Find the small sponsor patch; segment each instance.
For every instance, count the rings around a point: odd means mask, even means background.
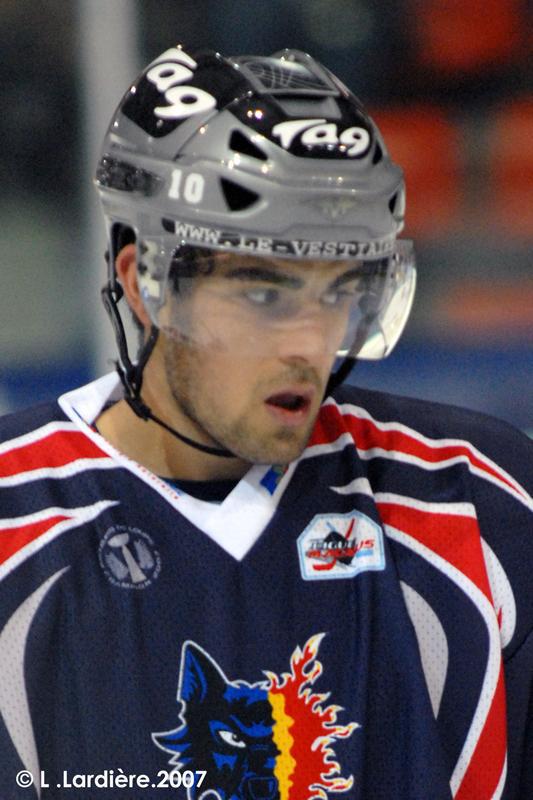
[[[265,474],[260,482],[263,487],[272,495],[273,495],[282,477],[287,471],[287,466],[272,466]]]
[[[297,541],[302,577],[306,580],[319,580],[351,578],[366,570],[384,570],[385,560],[382,529],[377,523],[364,514],[356,511],[346,514],[317,514],[299,537]]]
[[[148,534],[137,528],[121,525],[116,525],[108,529],[100,542],[99,549],[99,562],[108,580],[117,587],[127,589],[144,589],[151,585],[158,577],[161,569],[161,559],[153,540]]]

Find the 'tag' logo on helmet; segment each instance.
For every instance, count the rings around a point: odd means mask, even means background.
[[[289,151],[294,140],[301,134],[300,141],[304,146],[311,147],[329,145],[339,145],[340,151],[344,150],[347,156],[352,157],[362,156],[370,148],[371,140],[369,131],[359,126],[350,127],[338,133],[337,125],[322,118],[314,119],[292,120],[279,123],[273,127],[272,134],[280,139],[281,146]]]
[[[164,96],[169,105],[154,107],[154,114],[160,118],[169,120],[185,118],[201,112],[207,111],[216,106],[216,100],[212,95],[199,87],[182,84],[192,78],[197,65],[196,61],[181,49],[171,48],[162,54],[155,66],[151,67],[146,74],[146,78],[155,85]]]

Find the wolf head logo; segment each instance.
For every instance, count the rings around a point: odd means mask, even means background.
[[[295,800],[327,798],[326,792],[346,792],[354,781],[340,777],[340,767],[331,746],[336,739],[348,738],[358,724],[336,725],[337,712],[342,708],[334,705],[322,707],[327,694],[313,694],[310,687],[323,670],[316,658],[322,634],[310,638],[303,651],[297,647],[291,659],[291,671],[279,678],[273,673],[265,673],[268,680],[254,684],[229,680],[209,654],[194,642],[185,641],[182,650],[177,700],[181,705],[180,724],[176,729],[151,735],[155,744],[172,755],[169,763],[177,770],[200,770],[206,773],[203,782],[187,789],[188,800]]]
[[[183,724],[176,729],[153,737],[157,745],[175,755],[171,762],[180,768],[203,769],[207,773],[200,789],[193,787],[189,790],[189,799],[213,797],[222,800],[273,800],[278,797],[277,782],[273,774],[276,756],[280,754],[272,739],[273,721],[267,692],[258,686],[251,686],[241,681],[230,683],[218,666],[205,651],[192,642],[186,642],[183,648],[178,696],[185,709],[181,716]]]

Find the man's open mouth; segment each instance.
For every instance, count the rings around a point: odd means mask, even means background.
[[[305,411],[309,408],[311,401],[310,395],[288,392],[281,392],[270,396],[265,400],[266,404],[272,407],[291,412]]]

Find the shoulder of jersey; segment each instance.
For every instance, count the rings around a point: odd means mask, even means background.
[[[0,416],[0,442],[5,442],[13,438],[24,435],[40,427],[53,421],[68,423],[67,417],[62,411],[57,402],[50,402],[36,405]]]
[[[509,471],[524,485],[533,489],[533,441],[524,433],[507,422],[477,411],[457,406],[349,386],[342,386],[333,393],[334,400],[342,409],[352,405],[361,413],[380,424],[404,426],[429,439],[442,440],[460,440],[466,442]]]
[[[52,403],[35,407],[4,417],[0,420],[0,489],[5,490],[13,489],[38,480],[52,478],[68,478],[86,469],[101,468],[108,468],[114,464],[107,453],[72,421],[68,419],[57,404]]]

